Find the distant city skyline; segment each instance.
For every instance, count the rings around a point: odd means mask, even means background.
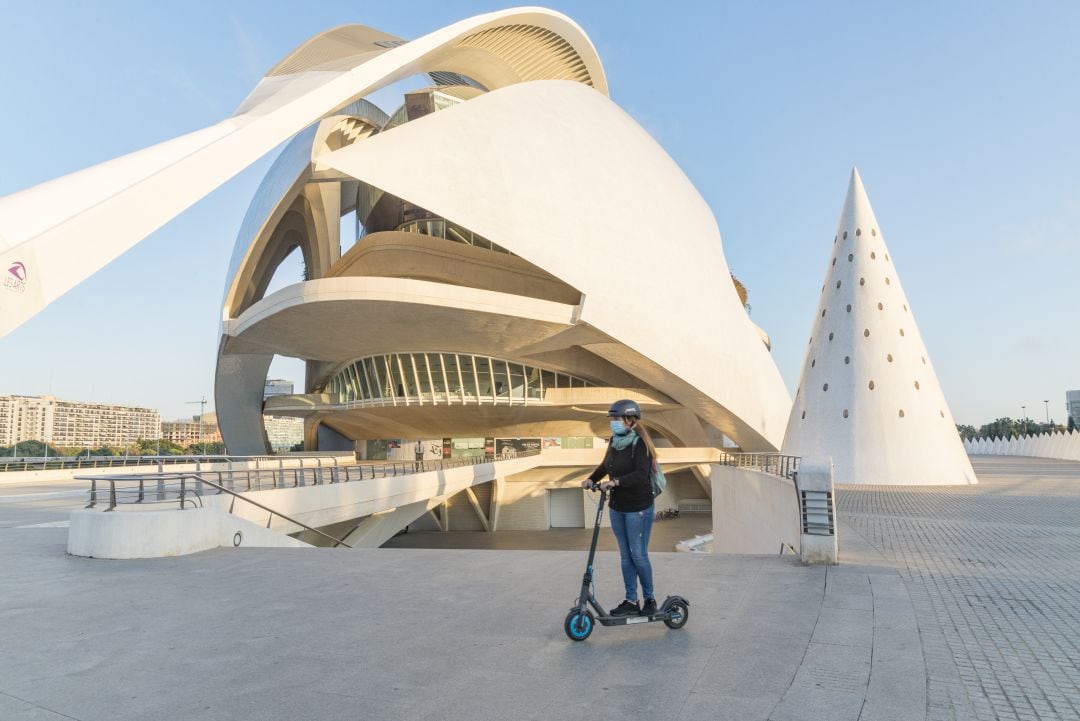
[[[771,335],[775,361],[793,393],[850,167],[859,165],[955,420],[976,426],[1004,416],[1045,421],[1044,398],[1055,421],[1065,423],[1064,392],[1080,387],[1080,341],[1071,294],[1080,260],[1080,155],[1072,120],[1080,114],[1080,91],[1071,76],[1080,54],[1071,36],[1080,8],[1062,1],[1033,7],[1001,3],[864,5],[834,3],[675,6],[658,15],[652,5],[552,2],[580,22],[601,51],[614,98],[647,129],[684,169],[716,213],[728,263],[748,289],[754,321]],[[195,2],[180,7],[128,4],[12,6],[0,36],[11,57],[36,57],[32,70],[10,63],[0,70],[8,112],[0,120],[0,194],[6,194],[212,124],[230,113],[274,62],[307,37],[335,25],[357,21],[411,38],[491,6],[472,2],[413,2],[406,7],[321,3],[298,17],[289,5]],[[273,152],[0,342],[0,392],[157,408],[164,419],[191,415],[190,401],[213,396],[213,374],[223,279],[241,219]],[[303,384],[303,362],[278,358],[269,374]],[[372,100],[392,112],[414,80],[377,92]],[[290,258],[274,283],[299,280],[299,260]],[[57,109],[57,98],[79,110],[78,123]],[[665,37],[661,56],[636,50],[655,43]]]

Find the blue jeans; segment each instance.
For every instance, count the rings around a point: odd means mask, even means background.
[[[625,587],[625,598],[633,602],[637,602],[637,583],[639,579],[645,599],[655,598],[654,594],[652,568],[648,555],[648,545],[654,517],[654,506],[650,505],[646,510],[634,512],[622,512],[609,508],[610,521],[620,549],[622,573]]]

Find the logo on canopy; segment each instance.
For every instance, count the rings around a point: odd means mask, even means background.
[[[27,271],[25,266],[22,262],[16,261],[8,269],[8,274],[4,278],[4,287],[15,292],[24,292],[26,288],[27,275]]]

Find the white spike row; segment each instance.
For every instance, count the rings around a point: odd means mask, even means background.
[[[1032,457],[1080,461],[1080,431],[1062,431],[1026,436],[1013,436],[1007,439],[1001,437],[970,439],[964,441],[965,450],[970,455],[992,455]]]

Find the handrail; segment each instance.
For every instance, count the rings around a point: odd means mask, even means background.
[[[338,465],[338,457],[344,454],[336,452],[321,453],[293,453],[286,455],[266,455],[244,456],[220,455],[170,456],[118,456],[34,457],[0,458],[0,473],[22,471],[78,469],[87,468],[118,468],[145,465],[154,465],[159,466],[185,464],[224,464],[258,462],[275,462],[283,460],[315,463],[320,466],[324,461],[331,465]]]
[[[289,487],[284,481],[286,475],[292,475],[292,487],[303,487],[310,480],[313,485],[320,485],[376,479],[381,471],[382,478],[426,472],[468,465],[479,465],[496,462],[496,459],[479,456],[466,458],[342,466],[295,468],[265,468],[186,473],[155,473],[90,476],[75,476],[76,480],[90,481],[88,509],[98,506],[98,482],[108,483],[108,506],[104,512],[114,511],[118,505],[173,502],[178,500],[182,511],[188,502],[195,503],[189,496],[193,495],[202,506],[201,483],[234,497],[229,509],[231,513],[237,497],[271,513],[267,527],[275,514],[297,525],[334,541],[336,545],[346,545],[341,539],[337,539],[248,498],[240,492],[225,486],[224,481],[236,486],[237,476],[248,492],[262,490],[264,477],[273,480],[273,489]],[[137,488],[117,489],[117,483],[139,484]],[[539,455],[540,450],[516,455],[521,458]],[[196,482],[195,490],[188,490],[188,479]],[[209,479],[210,475],[216,475],[222,484]],[[147,481],[155,485],[147,490]],[[124,500],[132,496],[135,500]],[[174,488],[179,481],[179,489]]]
[[[117,476],[91,477],[90,504],[85,508],[93,508],[97,503],[97,482],[108,482],[108,507],[104,512],[114,511],[118,505],[124,505],[120,495],[127,493],[133,495],[137,494],[137,499],[130,504],[179,502],[181,510],[185,510],[188,502],[203,508],[202,496],[197,488],[202,483],[217,489],[218,493],[223,493],[234,496],[228,511],[232,514],[236,497],[268,512],[267,529],[275,515],[306,530],[311,531],[334,542],[335,547],[340,544],[350,548],[345,542],[260,503],[195,473],[176,473],[150,477],[157,481],[156,487],[148,492],[145,487],[146,476]],[[138,489],[120,489],[118,494],[117,483],[134,483],[138,481]],[[196,489],[189,490],[188,480],[196,481]],[[153,500],[146,499],[149,494],[159,496]],[[174,488],[178,480],[180,489]],[[169,494],[175,494],[175,498],[169,498]],[[174,482],[169,484],[164,481]]]
[[[757,469],[772,475],[794,480],[797,474],[800,457],[778,453],[734,453],[722,452],[720,460],[717,464],[727,466]]]
[[[207,479],[202,478],[195,474],[189,475],[196,480],[218,489],[219,492],[224,492],[234,497],[233,505],[236,497],[271,514],[267,521],[267,528],[269,528],[271,520],[275,514],[289,522],[334,542],[334,547],[342,545],[348,548],[353,548],[346,543],[342,539],[338,539],[324,532],[300,522],[278,511],[272,509],[239,493],[228,489]],[[232,503],[229,512],[232,513]]]
[[[212,478],[234,490],[254,491],[311,485],[320,485],[391,477],[471,465],[477,465],[495,461],[482,456],[464,458],[415,461],[397,461],[379,464],[359,463],[344,465],[316,467],[285,467],[281,464],[256,468],[232,468],[220,470],[195,470],[202,478]],[[159,470],[158,472],[93,476],[76,476],[75,480],[124,480],[133,482],[139,479],[160,481],[178,478],[183,474],[172,474]],[[533,455],[537,452],[518,454],[517,458]],[[92,492],[90,508],[96,504],[95,497]]]

